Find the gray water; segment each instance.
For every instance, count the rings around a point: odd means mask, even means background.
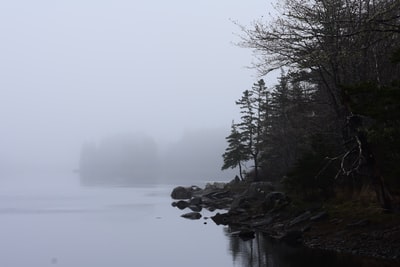
[[[81,188],[78,183],[60,183],[50,180],[47,184],[26,186],[20,182],[12,185],[8,183],[0,188],[0,266],[11,267],[36,267],[55,266],[78,267],[187,266],[268,266],[277,267],[300,266],[369,266],[360,261],[334,254],[287,247],[281,244],[272,242],[260,234],[252,241],[243,241],[229,233],[229,229],[217,226],[211,220],[203,219],[193,221],[181,218],[182,211],[171,207],[170,193],[173,185],[160,185],[152,187],[122,188]],[[213,214],[204,212],[202,216],[209,216]]]

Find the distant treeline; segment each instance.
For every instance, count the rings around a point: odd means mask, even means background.
[[[89,185],[113,185],[126,186],[142,184],[165,183],[173,183],[188,184],[213,180],[226,180],[232,178],[232,173],[221,173],[220,168],[222,161],[220,155],[224,149],[226,144],[224,137],[226,133],[226,129],[203,129],[185,133],[179,141],[161,146],[157,144],[152,137],[142,134],[121,134],[108,137],[97,143],[87,143],[82,146],[79,170],[82,184]]]
[[[88,143],[84,144],[81,151],[80,164],[80,170],[81,182],[86,185],[100,184],[109,185],[129,185],[141,183],[154,183],[157,178],[157,172],[159,163],[157,147],[156,143],[149,137],[142,135],[120,135],[107,138],[98,144],[92,143]]]

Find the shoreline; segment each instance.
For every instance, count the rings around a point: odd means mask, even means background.
[[[302,246],[313,249],[332,251],[337,253],[348,254],[386,261],[390,264],[400,264],[400,214],[388,214],[376,215],[363,212],[358,206],[346,213],[340,212],[329,206],[321,205],[321,203],[300,207],[296,206],[291,199],[281,192],[274,191],[270,183],[263,182],[253,183],[239,189],[240,185],[235,181],[227,184],[219,183],[209,184],[204,188],[194,187],[176,187],[171,194],[172,199],[178,200],[172,204],[181,209],[189,208],[193,211],[186,214],[188,219],[196,219],[202,208],[218,212],[210,218],[218,225],[226,225],[245,238],[252,238],[254,232],[262,232],[274,239],[296,246]],[[176,188],[180,188],[182,195],[176,194]]]

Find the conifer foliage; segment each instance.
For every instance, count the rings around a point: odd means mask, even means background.
[[[239,162],[251,162],[255,179],[280,180],[287,175],[287,181],[298,188],[313,187],[313,191],[326,194],[328,187],[332,188],[332,178],[338,186],[350,186],[355,189],[365,185],[374,188],[378,201],[385,210],[393,210],[400,207],[395,200],[400,199],[399,158],[399,128],[400,27],[400,0],[377,0],[373,1],[357,0],[284,0],[278,7],[279,15],[272,21],[256,20],[250,28],[243,27],[242,46],[253,50],[256,60],[255,67],[262,76],[282,67],[286,72],[282,73],[277,85],[268,91],[263,80],[259,80],[250,90],[246,90],[237,102],[242,114],[240,122],[232,126],[232,134],[227,138],[229,146],[224,156],[224,167],[234,167]],[[315,170],[303,172],[301,167],[313,162]],[[241,152],[242,156],[233,155],[232,151]]]

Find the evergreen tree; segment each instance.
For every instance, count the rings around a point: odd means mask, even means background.
[[[222,155],[224,163],[221,169],[225,170],[229,168],[234,168],[239,167],[239,172],[241,180],[243,180],[243,173],[242,164],[249,160],[249,156],[247,152],[246,153],[246,148],[243,142],[243,136],[237,129],[237,125],[233,122],[232,122],[230,135],[226,138],[228,145],[224,154]]]
[[[266,23],[262,21],[255,22],[252,29],[243,28],[244,34],[242,45],[253,49],[259,60],[255,67],[264,74],[284,66],[298,72],[308,73],[316,87],[315,95],[321,103],[325,103],[328,113],[321,108],[314,121],[320,123],[319,129],[324,136],[323,143],[333,143],[342,150],[339,156],[326,154],[340,162],[340,169],[338,173],[341,177],[352,177],[357,174],[367,177],[375,189],[377,197],[382,207],[388,210],[392,209],[392,199],[383,178],[383,169],[381,148],[392,142],[385,141],[384,135],[391,137],[397,135],[398,119],[378,119],[397,105],[381,103],[397,99],[398,85],[392,85],[393,80],[398,79],[400,71],[399,65],[395,66],[389,63],[398,60],[400,33],[399,18],[400,2],[396,0],[365,1],[361,0],[340,1],[342,0],[322,1],[285,0],[281,14],[275,21]],[[379,142],[374,141],[372,133],[377,133]],[[398,152],[393,151],[393,159],[397,157]],[[371,107],[369,111],[358,107]],[[310,137],[316,134],[309,131]],[[329,113],[333,111],[334,117]]]
[[[251,89],[244,91],[242,97],[236,103],[240,107],[242,116],[241,117],[241,122],[237,125],[242,137],[242,141],[246,149],[245,150],[246,155],[254,162],[254,181],[259,181],[259,157],[262,150],[263,142],[263,135],[266,131],[263,127],[266,116],[266,106],[268,94],[264,80],[260,79],[257,83],[254,83]]]

